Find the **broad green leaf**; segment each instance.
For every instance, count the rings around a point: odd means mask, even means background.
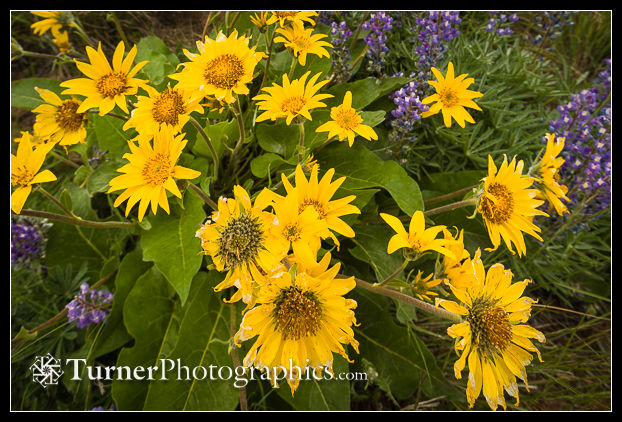
[[[34,88],[36,87],[49,90],[59,94],[65,89],[60,86],[60,81],[46,78],[26,78],[11,82],[11,107],[18,107],[32,110],[38,106],[45,103],[43,100]]]
[[[179,62],[177,57],[164,43],[161,39],[153,35],[150,35],[143,38],[138,42],[135,64],[145,60],[150,61],[140,71],[148,76],[150,82],[159,89],[163,89],[168,75],[174,73]]]
[[[347,176],[342,187],[355,190],[360,189],[380,187],[386,190],[393,198],[402,211],[411,216],[415,211],[423,209],[423,201],[418,185],[399,164],[393,161],[384,161],[364,146],[356,142],[350,148],[346,142],[336,142],[329,145],[318,153],[317,159],[322,169],[335,168],[335,177]]]
[[[108,150],[110,157],[121,157],[124,152],[128,152],[129,148],[127,142],[131,137],[131,133],[134,131],[124,131],[123,128],[125,121],[121,119],[107,115],[103,116],[95,115],[97,116],[92,116],[93,124],[93,129],[95,133],[100,150],[104,151]]]
[[[239,137],[239,127],[235,118],[229,121],[222,121],[208,126],[204,129],[212,144],[219,158],[222,157],[226,147],[233,148]],[[197,133],[195,141],[191,149],[193,153],[207,157],[211,160],[212,154],[205,140],[201,134]]]
[[[266,151],[278,154],[287,159],[295,152],[300,138],[300,132],[297,125],[287,125],[283,120],[276,123],[268,122],[262,122],[256,126],[256,134],[259,145]]]
[[[108,353],[119,348],[131,340],[132,338],[128,333],[123,323],[123,306],[128,295],[135,284],[138,278],[151,268],[152,264],[142,261],[142,251],[137,248],[126,255],[120,263],[114,284],[115,286],[113,303],[112,308],[100,335],[95,342],[91,355],[93,359]]]
[[[134,339],[134,344],[130,347],[123,348],[119,353],[115,367],[127,367],[131,369],[141,366],[145,368],[159,365],[157,359],[170,327],[176,305],[174,298],[175,293],[168,282],[156,268],[154,266],[136,280],[135,284],[127,296],[123,308],[123,316],[124,324],[128,332]],[[112,395],[118,410],[141,410],[147,393],[148,383],[143,380],[127,380],[127,374],[122,373],[123,379],[115,378],[112,383]]]
[[[87,191],[91,194],[99,192],[105,192],[110,188],[109,184],[110,180],[122,174],[116,171],[128,162],[126,160],[118,159],[113,159],[105,162],[98,166],[89,176],[85,186]]]
[[[285,381],[283,382],[278,391],[279,396],[289,403],[295,410],[302,411],[350,411],[350,381],[339,379],[346,376],[350,369],[348,362],[342,357],[338,355],[334,355],[333,366],[335,377],[333,378],[324,371],[321,376],[325,379],[320,380],[316,380],[311,376],[308,380],[304,378],[300,381],[299,386],[292,398],[291,390]],[[356,354],[353,350],[351,354]]]
[[[250,164],[253,175],[259,178],[263,178],[268,176],[268,174],[278,169],[281,165],[286,164],[291,164],[291,163],[283,159],[280,155],[272,153],[266,153],[253,158]]]
[[[166,368],[166,380],[151,381],[143,410],[165,410],[169,411],[190,410],[196,411],[219,410],[234,410],[238,403],[238,391],[234,385],[236,381],[235,368],[228,350],[230,334],[229,329],[230,309],[233,305],[224,303],[221,296],[215,293],[213,287],[223,279],[224,274],[215,271],[198,273],[193,283],[190,296],[186,304],[176,338],[175,347],[166,354],[161,354],[159,363]],[[218,368],[225,368],[218,376]],[[230,380],[228,371],[227,366],[232,372]],[[189,368],[188,374],[181,365]],[[199,368],[193,375],[194,368]]]
[[[199,269],[202,261],[202,256],[197,253],[201,251],[200,241],[195,235],[197,230],[204,221],[206,216],[203,206],[203,202],[198,195],[191,191],[186,191],[183,202],[184,210],[179,210],[171,200],[171,214],[167,215],[163,210],[150,217],[151,229],[142,232],[141,241],[143,252],[143,259],[147,261],[153,261],[158,270],[164,275],[180,296],[183,305],[187,299],[192,279]]]
[[[357,246],[349,251],[354,257],[370,264],[376,275],[377,281],[382,281],[398,269],[404,261],[401,249],[389,255],[387,252],[387,246],[390,239],[395,233],[387,224],[370,224],[368,225],[357,225],[353,228],[356,234],[353,241]],[[397,280],[403,280],[404,272],[395,278]]]
[[[373,365],[375,370],[373,382],[399,400],[407,399],[417,392],[420,385],[425,396],[432,397],[444,396],[449,400],[462,400],[464,396],[449,383],[438,366],[434,357],[409,327],[397,325],[390,311],[389,299],[367,291],[358,289],[353,293],[353,297],[357,302],[357,321],[361,325],[355,328],[355,337],[360,343],[359,349],[360,355]]]

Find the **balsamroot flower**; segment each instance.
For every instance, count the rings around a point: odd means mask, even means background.
[[[174,88],[187,91],[201,99],[206,96],[212,96],[229,104],[235,101],[233,94],[246,95],[250,92],[247,84],[252,81],[255,65],[266,55],[255,51],[255,47],[249,48],[250,38],[243,36],[238,37],[238,33],[235,29],[228,37],[220,31],[215,40],[206,36],[204,42],[197,41],[198,54],[194,54],[184,48],[183,52],[191,61],[183,63],[184,69],[180,72],[168,76],[179,82]]]
[[[354,338],[352,326],[357,324],[353,309],[358,305],[355,300],[342,297],[356,286],[354,277],[344,278],[336,278],[340,267],[339,263],[329,269],[330,253],[326,253],[320,262],[307,265],[301,261],[296,262],[296,273],[294,278],[290,272],[283,271],[269,283],[260,286],[257,296],[257,306],[245,313],[234,339],[236,345],[240,346],[240,342],[256,337],[255,341],[244,358],[243,365],[248,367],[253,366],[267,372],[269,379],[276,385],[278,376],[284,367],[288,372],[286,379],[293,395],[298,387],[300,380],[308,370],[327,370],[332,372],[333,353],[338,353],[350,362],[345,348],[350,345],[358,352],[358,342]],[[296,367],[301,368],[300,372],[288,369]]]
[[[538,194],[536,198],[546,200],[555,210],[560,215],[569,212],[566,206],[561,200],[570,201],[566,194],[569,190],[566,186],[559,183],[560,178],[559,169],[565,162],[564,158],[559,156],[564,147],[565,138],[561,137],[556,138],[554,134],[547,134],[546,135],[547,142],[546,148],[538,164],[536,163],[537,173],[534,177],[536,181],[535,185],[538,189]]]
[[[379,138],[373,128],[368,125],[363,124],[363,120],[358,111],[352,107],[352,95],[351,91],[347,91],[344,96],[343,103],[336,107],[332,107],[330,114],[331,120],[323,124],[316,129],[316,132],[328,132],[329,139],[337,135],[340,142],[347,138],[349,146],[351,147],[357,134],[368,140],[376,140]]]
[[[324,47],[328,47],[332,48],[332,44],[321,39],[328,36],[320,33],[314,34],[312,28],[306,29],[301,21],[291,23],[291,26],[286,28],[277,28],[276,32],[283,35],[274,38],[274,42],[283,43],[285,47],[290,48],[294,56],[302,66],[306,66],[306,58],[307,54],[313,54],[319,57],[330,57],[330,53]]]
[[[463,317],[463,322],[450,326],[447,330],[448,335],[456,339],[455,348],[460,357],[454,364],[455,378],[460,379],[462,370],[468,364],[469,373],[466,392],[469,407],[473,407],[478,396],[483,393],[491,409],[495,410],[500,405],[506,410],[504,390],[519,403],[519,393],[516,378],[521,379],[529,392],[525,367],[533,360],[532,353],[536,353],[542,362],[540,353],[530,339],[536,339],[540,342],[545,342],[545,336],[538,330],[524,323],[530,318],[532,304],[536,301],[522,295],[530,280],[512,283],[513,273],[499,264],[495,264],[485,271],[478,249],[472,261],[475,278],[472,284],[464,288],[459,288],[450,284],[451,290],[459,302],[436,298],[436,306],[441,306],[451,312]]]
[[[535,180],[531,177],[522,175],[523,161],[516,162],[514,157],[508,165],[506,156],[498,171],[491,156],[489,158],[488,175],[482,179],[484,183],[483,191],[480,196],[477,210],[482,216],[494,247],[488,251],[496,250],[500,244],[502,237],[509,251],[515,253],[510,245],[514,244],[520,257],[526,253],[526,248],[522,232],[527,233],[541,241],[541,237],[536,233],[541,231],[532,221],[534,216],[539,215],[548,216],[546,212],[536,209],[545,202],[535,198],[539,192],[535,189],[529,189]]]
[[[100,41],[96,50],[87,45],[86,50],[90,63],[75,61],[77,67],[88,78],[77,78],[63,82],[59,85],[66,88],[61,94],[73,94],[87,97],[75,112],[83,113],[92,108],[99,108],[99,115],[104,115],[112,111],[117,104],[125,113],[129,114],[126,102],[126,96],[136,94],[138,89],[146,84],[146,80],[133,78],[149,61],[143,61],[132,67],[134,59],[137,53],[137,48],[135,44],[124,58],[125,46],[122,40],[117,46],[114,52],[111,66],[102,50]]]
[[[86,127],[87,119],[86,113],[79,113],[76,111],[80,108],[81,102],[74,97],[63,100],[56,94],[50,90],[34,87],[45,102],[32,110],[36,115],[36,120],[33,126],[33,131],[43,140],[49,140],[60,145],[71,145],[79,143],[85,143],[85,139],[87,135]]]
[[[444,76],[434,67],[430,68],[438,81],[427,81],[437,92],[421,100],[422,104],[428,104],[434,102],[427,111],[420,114],[424,118],[442,112],[444,123],[446,127],[451,127],[451,121],[452,117],[463,129],[466,121],[470,123],[475,123],[470,114],[466,111],[465,107],[471,108],[481,111],[481,109],[472,99],[484,96],[479,92],[466,89],[474,82],[474,78],[466,78],[467,74],[462,74],[454,78],[454,67],[452,62],[449,62],[446,75]]]
[[[284,27],[286,23],[302,23],[306,22],[311,24],[312,26],[315,25],[315,21],[311,18],[318,16],[318,13],[314,11],[271,11],[271,15],[266,22],[267,25],[270,25],[274,23],[278,22],[280,27]]]
[[[174,135],[172,127],[164,126],[153,138],[153,145],[148,140],[139,140],[137,146],[131,141],[127,141],[131,151],[122,157],[130,162],[117,170],[123,174],[114,178],[109,182],[110,188],[107,193],[124,190],[117,198],[113,205],[117,208],[123,201],[128,200],[125,213],[126,218],[135,204],[140,201],[138,211],[138,220],[141,222],[149,205],[155,215],[159,207],[163,208],[168,215],[169,207],[166,190],[181,199],[181,194],[174,179],[193,179],[200,176],[200,172],[177,165],[179,157],[187,142],[184,138],[185,134]]]

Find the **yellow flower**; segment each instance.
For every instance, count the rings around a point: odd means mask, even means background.
[[[416,260],[423,253],[427,251],[435,251],[441,254],[456,258],[453,252],[445,247],[451,244],[454,240],[442,239],[437,239],[436,236],[447,227],[442,224],[425,229],[425,218],[423,212],[419,210],[413,214],[407,233],[401,221],[396,217],[392,215],[384,213],[379,213],[384,221],[397,232],[390,240],[388,244],[387,253],[391,254],[397,250],[403,248],[404,257],[409,260]]]
[[[191,99],[188,92],[180,91],[179,89],[167,87],[164,91],[159,92],[154,88],[148,85],[143,87],[150,96],[138,96],[137,102],[129,120],[123,125],[123,130],[127,130],[131,128],[135,128],[139,134],[139,138],[150,139],[159,131],[162,126],[170,126],[175,134],[179,133],[190,118],[190,113],[195,111],[202,113],[204,108],[198,104],[199,99]]]
[[[198,54],[192,53],[186,49],[182,51],[192,61],[183,63],[184,69],[180,72],[168,76],[173,79],[179,81],[175,88],[190,91],[195,96],[202,98],[207,95],[212,95],[217,99],[221,99],[230,104],[235,101],[233,94],[246,95],[250,92],[247,84],[252,81],[255,66],[265,55],[260,52],[255,52],[255,47],[249,48],[249,38],[242,36],[238,37],[238,33],[236,29],[227,37],[221,31],[214,40],[206,36],[205,42],[197,41]]]
[[[429,110],[421,114],[422,119],[428,117],[441,111],[443,116],[443,120],[446,127],[451,127],[452,116],[463,129],[466,121],[470,123],[475,123],[470,114],[466,111],[464,107],[468,107],[481,111],[481,109],[472,99],[484,96],[479,92],[466,89],[474,82],[474,78],[466,78],[467,74],[462,74],[454,78],[454,67],[452,62],[449,62],[447,73],[444,77],[436,68],[432,67],[431,69],[438,81],[429,81],[427,82],[435,88],[436,93],[427,97],[422,100],[422,104],[436,103],[430,106]]]
[[[422,273],[419,269],[415,279],[411,283],[411,287],[415,295],[420,299],[424,301],[431,301],[430,296],[436,296],[439,294],[430,289],[440,284],[442,280],[438,279],[430,280],[434,274],[432,274],[422,279]]]
[[[455,258],[447,255],[443,256],[441,267],[438,272],[440,278],[444,283],[453,285],[454,287],[463,288],[470,285],[473,281],[473,274],[470,254],[464,247],[463,237],[464,231],[460,229],[455,238],[446,228],[443,232],[444,238],[453,241],[445,247],[454,253]]]
[[[270,283],[260,287],[257,300],[257,306],[247,312],[242,319],[239,330],[234,337],[235,344],[240,346],[240,342],[256,337],[255,341],[244,358],[243,365],[248,367],[253,366],[267,373],[270,380],[277,386],[277,378],[284,367],[287,372],[287,382],[293,395],[297,388],[301,379],[307,379],[308,374],[322,375],[324,371],[329,371],[332,375],[333,353],[338,353],[350,362],[345,349],[349,343],[358,353],[358,343],[354,338],[353,325],[357,325],[354,310],[357,306],[356,301],[342,297],[356,286],[354,278],[336,278],[340,263],[329,269],[330,256],[328,252],[319,263],[308,266],[297,262],[295,278],[287,271],[283,272]]]
[[[352,95],[351,91],[347,91],[342,104],[336,107],[331,108],[330,116],[332,120],[323,124],[316,129],[316,132],[328,132],[329,139],[337,135],[340,142],[347,138],[350,147],[351,147],[357,134],[368,140],[377,140],[378,136],[370,126],[364,124],[359,112],[351,106],[352,102]]]
[[[265,111],[255,119],[259,122],[270,119],[274,121],[278,118],[285,118],[288,126],[294,118],[301,116],[311,121],[310,109],[327,106],[322,100],[333,96],[330,94],[316,94],[319,89],[329,82],[324,80],[316,84],[316,80],[320,77],[321,73],[317,73],[307,82],[310,71],[308,71],[299,79],[295,79],[290,83],[287,75],[283,73],[283,85],[280,86],[275,83],[270,87],[265,87],[261,90],[268,92],[265,94],[259,94],[252,99],[258,102],[259,111]]]
[[[61,12],[57,11],[31,11],[32,14],[41,17],[45,19],[34,23],[30,26],[33,30],[34,34],[42,36],[49,30],[58,31],[63,27],[59,20],[61,17]]]
[[[139,200],[138,219],[141,222],[150,203],[153,214],[156,214],[159,205],[168,215],[169,209],[166,190],[181,199],[181,194],[174,179],[193,179],[200,176],[200,172],[177,165],[177,161],[188,140],[183,139],[185,134],[175,135],[170,127],[165,126],[154,136],[153,145],[147,140],[139,140],[137,145],[130,141],[127,142],[131,151],[122,156],[130,162],[117,170],[123,174],[114,178],[109,182],[110,188],[107,193],[124,190],[117,198],[113,204],[116,208],[127,199],[125,217]]]
[[[79,143],[85,143],[85,139],[87,135],[86,126],[87,118],[86,113],[79,113],[76,111],[80,108],[81,102],[73,96],[71,99],[62,100],[57,94],[49,90],[35,87],[35,89],[46,104],[41,104],[31,111],[36,114],[36,120],[33,126],[33,131],[43,140],[49,139],[53,142],[59,142],[60,145],[71,145]]]
[[[545,151],[537,168],[538,168],[538,176],[535,176],[536,180],[536,185],[539,189],[536,198],[546,200],[555,210],[560,215],[569,212],[566,206],[561,200],[570,201],[566,195],[568,188],[564,185],[559,184],[560,175],[559,170],[565,160],[559,156],[564,147],[565,142],[565,138],[561,137],[556,138],[554,134],[547,134],[547,143]]]
[[[498,171],[491,156],[489,156],[488,176],[482,179],[484,183],[477,210],[482,216],[488,230],[489,236],[493,244],[493,248],[486,251],[492,251],[497,249],[503,239],[508,249],[513,253],[512,243],[516,246],[519,256],[526,254],[526,248],[522,232],[529,234],[542,242],[541,237],[537,234],[540,230],[532,221],[534,216],[538,215],[549,216],[544,212],[536,208],[545,202],[535,199],[538,190],[529,189],[535,179],[522,175],[523,161],[515,162],[515,157],[508,165],[506,156]]]
[[[11,154],[11,185],[17,187],[11,196],[11,208],[16,214],[20,214],[24,204],[30,193],[34,184],[49,182],[57,179],[55,175],[49,170],[39,171],[43,163],[48,152],[52,149],[55,144],[51,142],[38,144],[33,147],[31,141],[32,137],[27,133],[23,133],[17,148],[16,154]]]
[[[299,210],[299,193],[296,188],[287,194],[283,199],[274,203],[273,208],[275,212],[275,230],[278,235],[279,241],[282,245],[281,249],[289,253],[290,245],[295,256],[299,258],[302,262],[307,264],[315,262],[315,257],[320,248],[321,236],[326,233],[328,229],[325,220],[320,220],[317,212],[313,207],[309,207]]]
[[[256,285],[263,283],[265,276],[280,267],[280,261],[285,255],[287,251],[282,250],[282,245],[273,233],[274,215],[264,210],[272,204],[271,196],[267,188],[260,192],[252,204],[249,195],[241,186],[237,185],[234,188],[234,198],[219,198],[218,203],[218,210],[213,212],[211,217],[197,231],[196,236],[201,239],[202,253],[210,256],[217,271],[228,271],[225,279],[214,288],[218,291],[234,286],[238,289],[230,301],[234,302],[241,299],[250,307],[254,305]]]
[[[265,31],[267,25],[268,16],[267,18],[268,12],[266,11],[262,11],[258,13],[260,14],[256,14],[250,17],[251,22],[261,31]]]
[[[279,26],[283,27],[286,23],[291,22],[291,23],[300,22],[302,23],[307,22],[311,24],[311,25],[315,25],[315,21],[311,18],[318,15],[318,13],[313,11],[271,11],[272,15],[266,22],[269,25],[276,22],[279,22]]]
[[[319,167],[317,164],[312,166],[308,181],[301,166],[298,165],[295,172],[295,188],[283,173],[282,180],[288,196],[297,190],[298,212],[303,213],[306,209],[311,208],[317,213],[318,219],[326,224],[327,230],[320,234],[322,238],[331,237],[339,248],[339,243],[332,231],[348,237],[355,237],[353,229],[341,219],[342,216],[352,214],[360,214],[360,210],[355,206],[350,204],[356,197],[351,195],[338,199],[331,199],[338,189],[345,180],[345,176],[331,182],[335,169],[330,169],[319,179]],[[274,200],[276,204],[284,198],[274,192]]]
[[[503,389],[519,403],[519,393],[516,378],[521,378],[529,391],[525,367],[534,359],[530,352],[536,352],[542,362],[541,355],[530,339],[534,338],[541,342],[545,342],[545,336],[538,330],[524,323],[530,318],[532,305],[535,301],[528,297],[522,297],[525,288],[531,281],[527,279],[521,282],[512,283],[513,273],[499,264],[495,264],[485,271],[478,249],[473,260],[474,283],[462,289],[451,286],[451,290],[460,303],[436,298],[436,305],[463,317],[463,322],[450,326],[447,330],[448,335],[456,339],[455,348],[460,357],[454,364],[454,373],[456,378],[460,380],[462,371],[467,363],[469,371],[466,393],[469,407],[473,407],[476,399],[482,392],[492,410],[496,410],[499,404],[506,409]]]
[[[69,41],[68,32],[66,31],[60,31],[56,32],[53,28],[52,30],[53,36],[54,36],[53,41],[55,45],[59,48],[59,51],[65,53],[71,51],[71,45]]]
[[[88,45],[86,50],[90,63],[75,61],[77,67],[88,78],[77,78],[62,82],[60,86],[68,88],[61,93],[81,95],[86,97],[76,112],[82,113],[92,108],[99,108],[99,115],[105,115],[118,105],[125,113],[129,114],[126,102],[126,95],[136,95],[138,88],[147,84],[145,80],[134,78],[136,74],[148,61],[141,62],[132,68],[133,62],[137,52],[135,44],[124,59],[125,44],[121,41],[117,46],[113,55],[112,68],[101,48],[101,41],[98,45],[97,51]]]
[[[324,34],[313,34],[313,28],[305,29],[302,21],[292,22],[291,27],[283,28],[277,28],[276,32],[283,35],[274,38],[274,42],[284,43],[285,47],[291,48],[294,56],[298,58],[299,65],[306,66],[306,54],[313,54],[319,57],[330,57],[330,53],[324,47],[333,47],[331,43],[321,40],[328,36]]]

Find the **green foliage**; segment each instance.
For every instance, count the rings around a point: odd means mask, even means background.
[[[258,62],[248,96],[238,96],[233,106],[198,114],[182,128],[188,143],[177,164],[199,171],[202,175],[190,181],[176,180],[182,198],[168,195],[170,210],[149,211],[140,222],[135,208],[126,213],[126,204],[113,206],[119,192],[108,193],[110,180],[118,176],[137,131],[123,129],[125,118],[114,113],[105,116],[89,111],[85,143],[59,148],[44,163],[59,179],[42,185],[59,203],[52,202],[34,188],[24,207],[37,212],[60,213],[71,222],[47,219],[45,252],[32,267],[11,266],[12,410],[90,410],[97,406],[133,411],[272,410],[328,411],[405,409],[466,410],[465,380],[455,380],[453,364],[457,359],[445,320],[428,316],[406,303],[358,287],[345,296],[356,301],[354,335],[360,350],[347,349],[349,360],[334,353],[333,373],[365,375],[363,380],[303,380],[294,395],[284,380],[277,390],[263,377],[235,386],[236,373],[227,379],[192,374],[193,367],[236,368],[249,350],[254,339],[239,346],[232,341],[245,312],[243,304],[227,302],[236,289],[213,290],[225,277],[203,253],[197,231],[210,215],[219,196],[231,197],[234,185],[243,186],[254,197],[265,187],[283,195],[282,176],[292,180],[300,156],[314,155],[322,174],[334,168],[333,180],[344,178],[332,199],[352,196],[361,213],[342,218],[356,232],[353,238],[339,236],[340,247],[329,241],[321,244],[341,266],[339,273],[375,283],[387,279],[404,261],[401,250],[389,255],[386,247],[394,233],[377,215],[382,212],[400,216],[407,227],[410,216],[472,196],[472,192],[442,202],[427,201],[480,183],[486,172],[489,154],[498,163],[503,155],[524,160],[526,170],[542,147],[542,139],[561,104],[599,72],[602,59],[610,56],[611,13],[580,12],[549,49],[530,47],[521,36],[532,30],[527,26],[514,36],[497,37],[485,31],[485,12],[462,12],[461,35],[449,43],[437,67],[445,72],[449,61],[476,81],[470,88],[485,94],[475,101],[483,110],[470,112],[476,123],[446,128],[440,114],[419,121],[413,132],[417,140],[405,149],[391,137],[393,103],[388,96],[414,78],[391,75],[401,69],[407,75],[418,66],[411,40],[415,12],[403,12],[389,39],[386,75],[371,74],[365,67],[365,30],[356,33],[349,61],[353,71],[344,82],[326,84],[321,92],[333,95],[303,123],[286,124],[283,120],[255,122],[260,113],[252,97],[290,72],[294,79],[308,71],[322,74],[320,79],[333,77],[335,57],[307,56],[307,67],[300,66],[289,51],[251,23],[255,12],[224,12],[181,14],[192,23],[151,12],[73,12],[86,31],[71,31],[72,51],[55,54],[53,70],[37,71],[25,59],[42,60],[36,46],[47,52],[54,46],[50,35],[35,37],[28,26],[39,19],[26,12],[12,12],[12,36],[19,45],[12,66],[11,99],[14,139],[22,126],[32,125],[32,110],[44,102],[33,88],[46,88],[60,95],[60,81],[81,76],[72,60],[85,61],[85,33],[101,37],[108,58],[121,38],[138,47],[134,63],[149,61],[135,77],[145,79],[159,91],[176,82],[170,77],[188,60],[182,49],[197,53],[197,47],[168,33],[174,27],[181,32],[216,37],[220,30],[250,36],[250,45],[265,53],[271,45],[271,56]],[[503,248],[482,255],[486,266],[499,262],[514,273],[514,280],[532,279],[526,294],[540,300],[532,318],[548,337],[541,349],[544,361],[528,367],[530,393],[522,393],[519,407],[508,401],[508,408],[520,410],[606,410],[610,409],[611,214],[588,216],[577,210],[568,220],[536,218],[544,242],[526,236],[528,255],[520,259]],[[47,354],[82,360],[93,367],[115,367],[114,374],[126,374],[123,368],[156,367],[154,374],[167,373],[168,379],[129,380],[118,377],[91,380],[86,370],[44,390],[32,382],[30,367],[35,357]],[[63,309],[85,283],[99,283],[115,297],[105,322],[80,329],[66,319]],[[348,90],[365,124],[375,129],[379,140],[369,141],[358,135],[351,146],[315,129],[331,119],[331,108],[340,105]],[[428,216],[427,223],[464,229],[465,247],[471,253],[492,246],[483,220],[470,206]],[[428,254],[391,280],[388,287],[413,297],[410,284],[419,269],[430,275],[438,263]],[[356,29],[369,12],[343,11],[334,15]],[[330,27],[319,22],[314,31],[331,36]],[[440,297],[450,298],[450,289],[442,284],[437,290]],[[489,409],[481,396],[475,410]],[[534,16],[525,11],[520,22]]]

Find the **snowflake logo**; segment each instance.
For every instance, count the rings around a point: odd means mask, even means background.
[[[49,353],[44,356],[37,356],[34,363],[29,368],[33,376],[33,381],[37,382],[45,388],[49,385],[57,385],[60,377],[64,372],[61,367],[61,361],[56,359]]]

